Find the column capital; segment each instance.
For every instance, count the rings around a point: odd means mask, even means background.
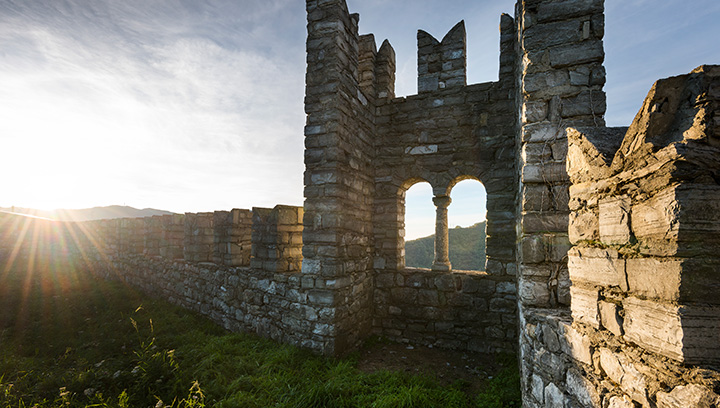
[[[448,196],[434,196],[433,198],[433,202],[436,207],[443,208],[447,208],[451,203],[451,198]]]

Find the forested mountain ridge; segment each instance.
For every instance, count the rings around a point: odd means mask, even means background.
[[[449,230],[449,250],[450,261],[454,270],[484,270],[485,262],[485,222],[481,222],[469,227],[457,227]],[[405,242],[405,254],[406,266],[411,267],[416,267],[431,268],[434,255],[434,235]]]

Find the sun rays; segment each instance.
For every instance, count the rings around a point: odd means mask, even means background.
[[[45,323],[59,324],[63,323],[53,321],[52,317],[57,315],[57,308],[62,306],[60,301],[70,289],[81,280],[97,274],[94,265],[100,261],[106,266],[111,264],[106,251],[105,243],[88,223],[84,223],[57,221],[45,218],[4,212],[0,212],[0,287],[6,286],[11,280],[21,280],[18,306],[15,311],[4,310],[0,320],[15,321],[17,325],[23,326],[35,323],[27,321],[31,307],[42,307]],[[28,303],[33,290],[39,290],[42,295],[39,305],[33,306]]]

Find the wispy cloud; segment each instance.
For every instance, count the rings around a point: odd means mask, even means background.
[[[295,205],[301,202],[304,40],[304,19],[296,19],[294,27],[276,26],[277,21],[292,21],[289,15],[304,11],[291,1],[242,2],[232,1],[97,1],[31,2],[5,0],[0,3],[0,43],[4,58],[0,59],[0,85],[7,91],[0,95],[0,111],[7,117],[0,124],[0,140],[12,150],[4,149],[3,173],[15,172],[17,182],[8,194],[26,195],[29,183],[53,192],[58,205],[70,205],[78,195],[72,188],[53,190],[44,184],[52,178],[39,176],[53,168],[59,169],[63,180],[80,180],[80,174],[95,174],[94,184],[121,186],[125,197],[141,197],[138,206],[150,205],[182,211],[210,205],[208,190],[222,191],[229,206],[272,205],[266,191],[268,183]],[[251,177],[265,182],[239,183],[234,180]],[[30,167],[37,174],[33,180],[24,177]],[[188,198],[187,191],[198,191]]]

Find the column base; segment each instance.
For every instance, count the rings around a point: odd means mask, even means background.
[[[451,271],[451,263],[449,262],[442,262],[434,261],[434,262],[431,268],[434,271],[440,271],[447,272]]]

